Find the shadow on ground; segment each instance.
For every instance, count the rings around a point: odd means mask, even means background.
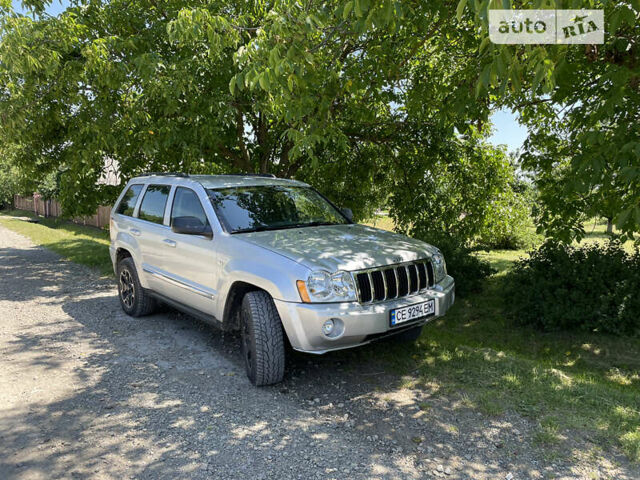
[[[0,248],[0,315],[4,320],[0,331],[1,381],[7,388],[0,411],[0,478],[9,478],[325,478],[422,478],[426,475],[439,475],[438,466],[452,469],[447,478],[496,478],[510,471],[533,477],[546,471],[545,461],[532,455],[522,435],[529,426],[518,417],[486,418],[447,397],[432,395],[434,390],[403,388],[412,378],[402,377],[377,360],[390,346],[377,343],[356,352],[347,351],[319,357],[293,353],[289,358],[287,379],[280,385],[258,389],[250,385],[244,374],[238,339],[168,309],[138,320],[122,315],[111,283],[98,279],[94,273],[76,265],[58,261],[54,254],[38,248]],[[507,438],[513,445],[503,447]]]

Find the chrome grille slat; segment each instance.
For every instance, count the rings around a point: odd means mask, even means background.
[[[380,302],[416,294],[433,286],[434,282],[433,267],[429,259],[422,259],[416,261],[353,272],[353,276],[356,286],[359,303],[371,303]]]
[[[387,300],[388,298],[388,289],[386,277],[386,270],[381,270],[384,288],[384,300]]]
[[[398,279],[397,270],[398,269],[394,268],[393,269],[395,280],[395,297],[393,298],[398,298],[399,294],[399,283]]]
[[[375,293],[374,289],[373,280],[371,272],[367,272],[370,288],[371,294],[371,298],[370,303],[373,303],[375,300]]]
[[[404,266],[407,278],[407,295],[411,294],[412,290],[411,278],[410,274],[409,267],[410,266],[406,265]]]

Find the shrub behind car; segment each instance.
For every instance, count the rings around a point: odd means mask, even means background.
[[[517,323],[532,325],[543,330],[575,330],[594,331],[617,334],[640,334],[640,252],[627,253],[616,240],[603,245],[595,244],[579,247],[575,247],[552,241],[547,241],[527,259],[517,262],[506,283],[506,307]]]

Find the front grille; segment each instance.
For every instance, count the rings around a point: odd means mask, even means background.
[[[432,263],[427,258],[413,262],[371,269],[355,273],[358,298],[361,303],[368,303],[404,297],[421,291],[434,285],[434,275]]]

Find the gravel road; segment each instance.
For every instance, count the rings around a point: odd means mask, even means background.
[[[94,478],[99,479],[149,478],[153,479],[382,478],[518,479],[523,478],[640,478],[639,471],[617,456],[594,458],[576,453],[568,460],[548,460],[531,445],[532,423],[517,416],[485,417],[458,400],[409,387],[412,378],[395,375],[349,352],[317,357],[295,354],[289,361],[287,379],[279,386],[255,389],[245,377],[236,339],[169,309],[149,317],[134,320],[121,313],[112,279],[101,279],[91,270],[59,259],[57,255],[0,226],[0,479]],[[384,343],[364,348],[383,349]]]

